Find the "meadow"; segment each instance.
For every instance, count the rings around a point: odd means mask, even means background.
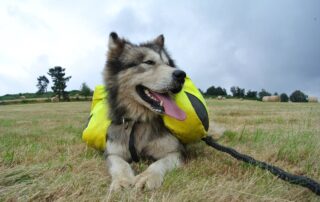
[[[82,132],[86,125],[90,108],[90,102],[66,102],[62,103],[47,103],[8,105],[0,106],[0,201],[320,201],[320,197],[305,189],[278,179],[268,172],[235,160],[231,157],[206,146],[202,141],[188,146],[186,165],[167,174],[161,188],[154,191],[137,191],[133,189],[124,190],[118,193],[109,193],[110,177],[107,172],[103,153],[87,147],[81,139]],[[306,175],[320,182],[320,103],[264,103],[256,101],[224,100],[208,99],[210,120],[216,122],[219,127],[225,129],[224,134],[214,134],[220,143],[232,147],[257,159],[271,163],[295,174]],[[147,167],[146,162],[133,164],[134,169],[139,173]],[[210,134],[214,133],[214,125],[211,121]]]

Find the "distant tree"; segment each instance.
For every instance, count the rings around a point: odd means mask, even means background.
[[[278,93],[276,92],[272,95],[277,96],[278,96]]]
[[[257,94],[259,95],[259,99],[262,100],[263,97],[266,96],[271,96],[271,93],[268,92],[264,89],[263,89]]]
[[[246,98],[251,99],[257,99],[257,91],[253,91],[249,90],[248,92],[247,90],[246,97]]]
[[[216,94],[217,96],[221,95],[222,96],[226,96],[227,95],[226,91],[227,90],[223,88],[219,86],[219,87],[216,88]]]
[[[238,90],[238,87],[232,86],[230,89],[231,92],[233,97],[235,97],[238,93],[237,94]]]
[[[213,86],[212,86],[207,89],[205,94],[209,96],[214,96],[216,91],[216,88]]]
[[[240,87],[240,93],[239,94],[241,98],[245,97],[245,89],[243,88],[242,90]]]
[[[298,90],[294,91],[290,96],[290,100],[293,102],[307,102],[307,97],[302,91]]]
[[[237,86],[233,86],[230,88],[231,94],[232,92],[233,97],[241,97],[241,98],[245,97],[245,89],[243,89]]]
[[[222,95],[220,96],[225,96],[227,95],[226,91],[227,90],[221,87],[220,86],[216,88],[213,86],[212,86],[208,88],[206,92],[206,95],[213,96],[217,96]]]
[[[289,98],[287,94],[283,93],[280,95],[280,98],[281,102],[288,102]]]
[[[88,95],[89,96],[90,96],[92,91],[86,83],[84,83],[86,82],[82,83],[80,90],[80,95],[84,96],[86,99]]]
[[[69,100],[69,97],[68,92],[65,91],[66,86],[67,88],[66,82],[68,82],[71,78],[71,76],[65,77],[65,68],[63,68],[59,66],[55,66],[54,68],[50,68],[48,74],[49,75],[51,76],[53,82],[53,86],[51,87],[53,91],[58,97],[59,99],[63,98],[65,100]]]
[[[38,94],[42,94],[46,92],[47,91],[47,87],[49,83],[49,82],[48,78],[44,75],[43,76],[39,76],[37,79],[38,82],[36,86],[38,87],[37,95]]]

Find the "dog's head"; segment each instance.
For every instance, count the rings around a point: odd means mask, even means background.
[[[185,118],[185,114],[177,107],[171,97],[171,95],[177,93],[182,89],[186,75],[183,71],[176,68],[173,60],[172,60],[164,47],[164,39],[163,35],[158,36],[157,38],[149,42],[137,45],[133,44],[126,40],[118,37],[116,33],[112,32],[109,37],[108,48],[108,57],[106,67],[106,81],[109,94],[109,103],[111,108],[121,108],[120,112],[129,112],[133,115],[135,112],[138,117],[141,113],[146,113],[146,109],[154,114],[166,114],[181,120]]]

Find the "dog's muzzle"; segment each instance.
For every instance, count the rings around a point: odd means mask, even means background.
[[[174,80],[177,82],[181,84],[183,84],[186,76],[186,73],[184,71],[180,70],[175,70],[172,75]]]
[[[183,86],[185,80],[186,74],[184,71],[180,70],[176,70],[172,73],[172,77],[174,82],[174,86],[171,90],[172,93],[176,93],[180,92]]]

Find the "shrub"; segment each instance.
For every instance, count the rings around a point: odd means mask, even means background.
[[[293,102],[307,102],[307,97],[302,91],[298,90],[294,91],[290,96],[290,100]]]
[[[281,102],[288,102],[289,98],[287,94],[283,93],[280,95],[280,98]]]

